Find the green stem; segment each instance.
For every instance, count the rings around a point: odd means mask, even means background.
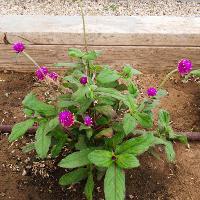
[[[175,69],[173,70],[166,75],[164,79],[161,83],[159,87],[159,89],[163,87],[167,80],[169,80],[169,79],[174,73],[178,71],[179,70]]]

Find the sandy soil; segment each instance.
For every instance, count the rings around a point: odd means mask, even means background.
[[[33,135],[28,135],[22,140],[12,145],[8,143],[6,134],[0,134],[0,199],[5,200],[19,200],[62,200],[66,199],[75,200],[84,200],[83,189],[83,182],[67,188],[61,188],[58,184],[58,178],[64,173],[64,169],[56,168],[55,165],[56,160],[47,160],[43,162],[36,159],[33,154],[23,154],[21,148],[32,139]],[[126,176],[127,193],[126,200],[132,199],[141,200],[198,200],[200,193],[200,143],[190,143],[190,150],[185,146],[177,143],[175,146],[177,158],[176,165],[170,165],[164,162],[164,157],[162,149],[158,149],[158,153],[162,155],[160,160],[158,160],[147,153],[139,158],[143,165],[138,169],[127,171]],[[167,83],[166,87],[169,92],[169,96],[162,100],[161,105],[171,113],[174,129],[181,131],[186,131],[191,130],[200,131],[199,118],[199,86],[195,83],[182,84],[179,78],[175,77],[171,81]],[[23,120],[24,117],[21,110],[21,102],[25,95],[32,89],[39,90],[33,78],[33,74],[11,73],[0,73],[0,89],[1,93],[0,100],[0,124],[11,124]],[[164,75],[149,74],[151,75],[142,75],[140,81],[138,78],[137,82],[142,84],[141,89],[143,91],[150,85],[155,86]],[[94,200],[103,200],[103,182],[96,182]]]

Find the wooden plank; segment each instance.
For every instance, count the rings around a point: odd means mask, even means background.
[[[97,61],[97,63],[104,64],[108,64],[118,69],[125,64],[130,64],[137,68],[145,73],[154,72],[167,71],[177,66],[178,59],[185,58],[191,59],[193,63],[195,68],[200,68],[200,61],[199,57],[200,53],[200,47],[166,47],[144,46],[90,46],[89,49],[102,50],[102,55]],[[72,45],[28,45],[26,51],[41,65],[47,65],[52,66],[53,63],[62,62],[71,62],[70,58],[67,57],[67,49]],[[17,64],[16,61],[16,54],[12,50],[11,45],[0,45],[0,70],[4,70],[27,71],[34,71],[35,68],[30,61],[25,58],[21,55],[17,57]],[[59,70],[58,68],[52,67],[53,70]],[[77,45],[73,47],[84,48],[81,46],[77,46]]]
[[[113,16],[88,16],[86,19],[86,26],[88,43],[89,45],[112,46],[120,46],[122,45],[135,46],[200,46],[200,18],[194,17],[187,17],[145,16],[119,16],[121,17]],[[23,37],[29,40],[31,44],[60,44],[81,45],[83,44],[82,23],[80,16],[0,16],[0,43],[3,43],[2,39],[5,32],[7,32],[9,40],[13,42],[17,40],[23,40],[18,37]]]

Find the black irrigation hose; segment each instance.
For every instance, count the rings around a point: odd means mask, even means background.
[[[187,136],[188,140],[191,141],[200,141],[200,132],[179,132],[179,134],[183,134],[183,135]],[[10,125],[1,125],[0,128],[0,133],[10,133],[12,129],[12,126]],[[36,132],[37,128],[38,127],[35,127],[28,129],[27,133],[32,134],[34,134]]]

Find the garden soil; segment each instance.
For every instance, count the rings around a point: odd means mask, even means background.
[[[53,161],[49,159],[45,161],[40,161],[33,157],[33,153],[23,154],[21,148],[28,142],[32,141],[33,135],[27,135],[21,141],[9,144],[7,140],[7,134],[0,134],[0,200],[80,200],[85,199],[83,192],[84,182],[63,188],[58,185],[58,178],[65,173],[63,169],[55,167],[57,160]],[[126,199],[143,200],[198,200],[200,195],[200,143],[191,142],[190,148],[178,143],[175,144],[176,156],[176,164],[166,164],[163,149],[158,147],[157,153],[161,154],[160,160],[147,153],[140,157],[141,167],[136,169],[127,171],[126,176]],[[184,84],[181,82],[179,77],[175,77],[165,85],[169,93],[168,97],[163,98],[161,102],[162,107],[170,111],[173,128],[178,131],[200,131],[200,94],[197,82],[191,82]],[[41,86],[34,81],[33,74],[2,72],[0,76],[0,124],[13,124],[24,119],[22,111],[21,101],[27,93],[33,89],[35,91],[40,91]],[[145,90],[150,86],[155,86],[159,83],[156,81],[161,79],[164,75],[148,74],[136,79],[136,81],[141,87],[142,95],[145,95]],[[94,200],[103,200],[103,182],[96,181],[94,196]],[[155,118],[158,112],[155,111]],[[44,93],[40,93],[41,98]]]

